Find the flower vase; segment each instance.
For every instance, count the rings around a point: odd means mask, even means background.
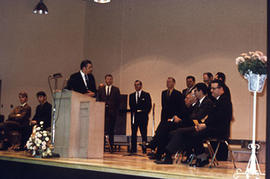
[[[250,72],[246,74],[245,73],[244,78],[248,80],[248,89],[250,92],[254,92],[261,93],[263,90],[265,81],[267,77],[267,75],[263,74],[262,75],[256,74],[255,75],[252,71],[248,71]]]

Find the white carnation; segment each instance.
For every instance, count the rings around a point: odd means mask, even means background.
[[[45,141],[49,141],[49,137],[47,137],[46,136]]]

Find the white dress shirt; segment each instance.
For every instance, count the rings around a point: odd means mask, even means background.
[[[112,85],[108,86],[107,84],[105,87],[105,92],[107,96],[109,96],[111,92],[111,89]],[[108,95],[107,93],[108,91]]]
[[[81,75],[85,85],[88,90],[88,88],[87,83],[85,77],[86,74],[83,73],[81,69],[80,71]]]

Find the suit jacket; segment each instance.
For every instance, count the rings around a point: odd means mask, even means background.
[[[87,89],[84,82],[80,72],[79,72],[72,74],[69,79],[67,83],[67,87],[66,88],[70,90],[74,90],[75,91],[83,94],[87,93]],[[94,76],[92,74],[88,74],[89,83],[87,85],[89,90],[95,93],[95,95],[97,91],[96,89],[96,85]]]
[[[184,101],[184,98],[180,91],[173,89],[173,90],[170,96],[168,94],[168,90],[166,90],[162,91],[162,106],[161,117],[161,121],[166,121],[171,118],[175,115],[182,119],[186,118],[187,113]]]
[[[129,95],[129,104],[131,112],[132,117],[133,115],[134,114],[138,112],[138,110],[139,110],[141,114],[145,114],[145,116],[148,120],[148,115],[152,107],[151,97],[150,94],[144,91],[141,91],[141,93],[137,103],[136,102],[136,92],[133,93]]]
[[[28,126],[30,122],[30,119],[29,121],[31,114],[31,107],[27,104],[23,105],[25,106],[19,106],[15,107],[11,113],[9,114],[8,119],[9,120],[10,120],[14,121],[19,122],[22,127]]]
[[[110,95],[108,96],[106,96],[105,86],[99,89],[97,93],[97,100],[105,102],[106,111],[109,115],[113,116],[117,116],[118,112],[119,112],[120,102],[120,91],[118,87],[112,86],[111,88]]]
[[[44,129],[46,129],[50,127],[51,127],[51,121],[52,105],[49,103],[47,102],[42,105],[38,105],[36,108],[36,111],[34,116],[32,120],[38,121],[36,122],[39,123],[39,122],[42,121],[44,122]]]
[[[195,119],[200,121],[200,120],[204,118],[209,114],[213,107],[213,103],[211,99],[207,96],[205,96],[205,98],[203,100],[201,104],[199,104],[199,100],[196,104],[193,109],[191,113],[190,117],[193,121]]]
[[[213,108],[209,114],[207,119],[206,119],[205,123],[208,129],[208,130],[212,131],[217,134],[220,134],[222,138],[223,137],[227,137],[229,136],[230,122],[232,118],[232,104],[230,100],[226,94],[224,94],[220,96],[220,97],[215,103]]]

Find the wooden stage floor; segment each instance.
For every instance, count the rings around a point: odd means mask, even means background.
[[[193,178],[191,179],[200,178],[216,178],[232,178],[235,171],[231,162],[219,162],[219,167],[210,168],[206,167],[200,168],[194,168],[183,164],[163,165],[156,165],[153,161],[148,159],[145,155],[139,153],[137,154],[141,156],[127,156],[127,152],[118,152],[111,154],[105,152],[103,159],[89,159],[67,158],[55,158],[47,159],[33,158],[26,152],[0,151],[0,160],[15,162],[19,162],[23,163],[40,165],[69,168],[76,169],[88,170],[100,172],[112,173],[128,175],[148,177],[159,178]],[[237,167],[242,169],[244,172],[247,163],[237,163]],[[264,171],[265,170],[265,166],[261,164],[261,170]]]

